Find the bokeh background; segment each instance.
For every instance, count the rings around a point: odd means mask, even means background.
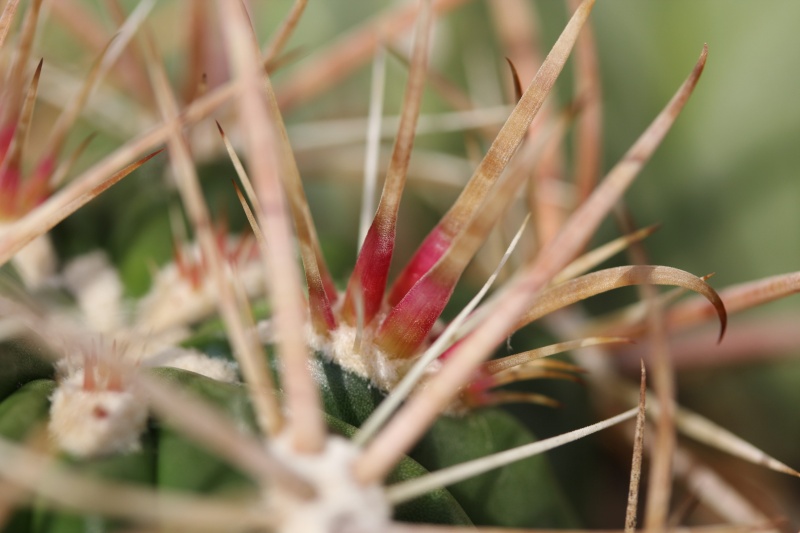
[[[685,112],[627,197],[635,214],[644,222],[661,221],[666,224],[651,251],[655,259],[695,272],[716,271],[719,285],[796,269],[800,259],[795,229],[800,227],[800,152],[797,148],[800,137],[800,64],[796,56],[800,41],[794,26],[800,15],[800,5],[789,0],[754,3],[718,0],[657,2],[618,1],[597,3],[592,16],[602,73],[605,133],[604,168],[609,168],[630,145],[669,98],[691,68],[705,42],[709,44],[709,60],[703,78]],[[481,2],[472,2],[446,15],[439,23],[433,65],[467,86],[466,61],[483,62],[496,68],[496,80],[485,80],[486,91],[471,85],[476,100],[488,106],[502,104],[503,92],[491,92],[492,81],[504,88],[508,81],[505,64],[495,41],[489,11]],[[356,7],[347,2],[312,3],[289,45],[311,52],[386,6],[384,2]],[[289,121],[315,115],[329,118],[367,115],[368,65],[335,90],[289,114]],[[540,16],[545,51],[563,27],[567,15],[561,3],[547,0],[534,3]],[[402,67],[390,63],[386,109],[396,108],[402,89]],[[292,71],[292,65],[275,75],[276,85]],[[437,107],[430,96],[428,109]]]

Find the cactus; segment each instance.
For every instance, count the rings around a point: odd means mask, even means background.
[[[799,473],[703,417],[676,405],[666,328],[719,318],[722,341],[730,313],[798,291],[797,272],[716,292],[703,278],[676,268],[648,265],[642,243],[656,228],[638,229],[625,215],[621,198],[675,122],[701,76],[708,52],[706,46],[684,82],[640,137],[601,180],[598,176],[599,89],[591,35],[583,34],[594,0],[574,3],[571,18],[526,89],[521,84],[532,61],[509,62],[517,100],[498,130],[488,121],[468,135],[472,143],[489,145],[453,203],[397,273],[391,273],[406,182],[426,84],[457,110],[457,121],[484,115],[428,61],[434,19],[462,2],[425,0],[393,9],[321,54],[274,89],[271,76],[294,58],[284,47],[306,6],[298,0],[262,52],[244,6],[224,0],[175,4],[188,12],[186,79],[178,95],[149,22],[156,3],[143,0],[129,13],[110,1],[107,13],[120,24],[113,40],[79,3],[53,2],[50,15],[74,30],[80,24],[97,55],[75,98],[65,105],[31,168],[25,160],[44,63],[27,73],[43,2],[7,2],[0,25],[7,32],[24,6],[16,37],[1,46],[10,60],[0,119],[1,260],[8,264],[0,306],[7,325],[0,390],[0,517],[7,532],[153,531],[277,531],[281,532],[466,531],[475,526],[578,528],[582,522],[543,452],[611,427],[634,449],[625,529],[635,529],[646,416],[655,423],[644,527],[665,529],[674,473],[692,483],[698,468],[719,483],[725,483],[675,442],[677,432],[745,460],[788,474]],[[350,275],[339,285],[314,222],[283,114],[370,57],[374,59],[365,189],[359,250]],[[67,135],[78,129],[107,77],[155,123],[71,178],[91,138],[63,156]],[[538,441],[529,427],[502,407],[508,404],[560,405],[527,382],[546,379],[583,383],[602,421]],[[381,122],[382,76],[388,50],[402,59],[408,72],[394,143],[377,207],[372,201]],[[447,309],[465,272],[497,228],[520,228],[501,253],[487,253],[489,282],[454,318]],[[644,368],[637,388],[602,354],[642,338],[651,345],[652,393],[648,398]],[[639,285],[642,302],[595,319],[569,306],[611,289]],[[546,100],[575,46],[575,102],[561,110]],[[576,138],[573,201],[554,199],[565,174],[563,140],[570,130]],[[586,252],[598,226],[615,208],[625,235]],[[724,487],[741,506],[723,516],[755,528],[767,522],[733,487]],[[520,332],[527,351],[507,354],[497,347],[532,323],[545,324],[550,340]],[[415,28],[409,57],[388,45]],[[627,249],[632,265],[597,269],[604,261]],[[678,300],[682,292],[657,293],[656,284],[696,292],[697,299]],[[165,174],[141,187],[142,172]],[[716,494],[699,494],[704,505],[714,507]],[[513,14],[520,4],[509,3],[498,16]],[[572,362],[549,357],[571,351]]]

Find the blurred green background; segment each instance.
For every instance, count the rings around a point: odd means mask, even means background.
[[[800,4],[794,1],[730,2],[723,0],[647,2],[632,0],[597,1],[592,17],[602,71],[605,135],[604,169],[610,167],[646,127],[691,69],[704,43],[709,45],[709,61],[699,86],[676,125],[627,196],[640,224],[662,221],[665,228],[651,240],[653,260],[699,273],[717,271],[716,286],[797,269],[800,264],[800,246],[796,230],[800,225],[800,103],[800,65],[796,58],[800,37],[795,27],[800,15]],[[458,81],[466,79],[464,64],[472,58],[480,62],[479,50],[500,56],[491,58],[498,71],[498,84],[508,83],[505,65],[495,42],[491,21],[482,2],[471,2],[445,16],[438,24],[433,65]],[[358,12],[350,2],[312,2],[289,46],[312,52],[387,3],[361,4]],[[289,120],[310,117],[313,111],[325,117],[366,116],[368,101],[368,66],[340,87],[289,115]],[[546,0],[535,3],[541,16],[546,49],[563,27],[567,15],[560,1]],[[402,70],[390,61],[387,109],[396,109],[403,85]],[[304,63],[302,59],[274,77],[279,88],[282,77]],[[429,109],[437,106],[428,95]]]
[[[650,250],[656,260],[698,273],[716,271],[715,286],[799,269],[800,261],[800,150],[800,107],[796,98],[800,91],[800,66],[796,58],[800,37],[793,26],[800,16],[800,4],[791,1],[741,2],[679,0],[671,2],[599,2],[595,16],[606,103],[607,161],[613,160],[641,130],[684,75],[704,42],[709,44],[709,60],[701,82],[680,120],[632,190],[629,199],[640,220],[665,222],[664,235],[655,238]]]

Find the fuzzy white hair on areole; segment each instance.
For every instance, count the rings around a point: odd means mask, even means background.
[[[179,347],[172,347],[150,357],[145,363],[149,366],[168,367],[192,372],[221,382],[232,383],[238,382],[238,376],[237,372],[238,366],[235,362],[215,357],[211,357],[197,350]]]
[[[135,451],[140,448],[139,435],[145,431],[148,414],[146,403],[135,393],[135,389],[128,388],[121,390],[84,390],[84,370],[80,369],[61,381],[51,398],[49,432],[60,449],[76,457],[94,457]]]
[[[341,437],[333,436],[328,438],[320,454],[300,454],[293,450],[288,436],[284,434],[271,441],[269,445],[271,451],[312,486],[316,494],[314,498],[308,499],[299,498],[276,485],[271,487],[267,495],[267,503],[271,513],[278,517],[277,533],[294,533],[300,531],[307,533],[369,533],[388,530],[391,516],[391,507],[380,484],[376,483],[364,485],[356,480],[354,474],[354,463],[360,452],[353,443]]]

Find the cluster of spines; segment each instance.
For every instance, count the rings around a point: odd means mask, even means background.
[[[405,177],[404,160],[410,151],[411,143],[418,96],[406,99],[406,123],[401,129],[385,193],[386,203],[378,212],[342,304],[338,304],[336,291],[324,264],[303,197],[296,191],[300,181],[295,172],[280,172],[295,221],[306,272],[312,321],[317,332],[327,335],[343,322],[351,326],[360,320],[363,326],[373,328],[375,344],[387,353],[403,359],[419,353],[462,272],[504,204],[498,200],[487,204],[461,199],[431,235],[386,295],[388,265],[391,260],[397,206]],[[359,479],[370,481],[380,478],[415,437],[406,435],[391,446],[381,447],[397,435],[396,428],[422,409],[424,401],[433,400],[424,410],[422,429],[465,384],[476,383],[473,372],[477,369],[493,377],[501,372],[479,361],[515,325],[534,319],[563,301],[556,296],[576,301],[604,289],[629,284],[666,282],[691,287],[711,299],[724,322],[724,309],[717,294],[697,279],[664,267],[627,267],[626,273],[599,273],[593,278],[583,278],[568,290],[563,285],[545,289],[582,249],[601,217],[605,215],[666,132],[697,80],[705,58],[705,53],[689,81],[654,125],[599,188],[551,242],[532,265],[496,299],[493,309],[502,309],[502,317],[480,323],[468,342],[458,343],[446,357],[445,367],[431,387],[436,393],[422,392],[358,459],[357,472]],[[485,188],[479,197],[493,186],[523,138],[544,94],[556,77],[552,67],[522,95],[521,103],[493,147],[471,183]],[[294,166],[272,93],[268,94],[272,113],[262,113],[277,123],[271,142],[282,152],[283,171]],[[179,161],[175,173],[186,172],[181,165],[182,147],[171,124],[164,128],[164,137],[171,136],[173,154]],[[591,1],[583,5],[565,33],[572,41],[590,6]],[[3,252],[8,255],[25,243],[24,231],[19,230],[3,244]],[[292,412],[296,444],[300,439],[304,409]],[[562,66],[570,44],[559,41],[552,55]],[[162,93],[162,111],[167,121],[175,120],[168,96]],[[412,60],[412,78],[424,69],[424,61]],[[302,383],[297,384],[300,388],[289,386],[289,397],[302,393]],[[239,76],[247,80],[246,65],[238,65]],[[530,309],[530,301],[536,296],[543,303]],[[208,219],[200,212],[195,212],[195,223]],[[108,186],[122,177],[118,175],[104,184]],[[254,95],[256,83],[251,80],[249,88]],[[69,207],[73,210],[83,205],[79,201]],[[291,344],[282,347],[291,354]],[[541,298],[548,289],[550,298]],[[314,416],[304,422],[314,424]],[[313,443],[306,452],[314,453]],[[500,303],[512,306],[504,310]],[[498,323],[503,327],[490,331]]]

